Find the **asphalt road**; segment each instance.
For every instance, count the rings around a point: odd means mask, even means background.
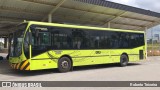
[[[150,57],[146,60],[144,60],[139,62],[133,63],[128,63],[130,64],[126,67],[119,67],[119,65],[117,64],[113,64],[99,65],[91,66],[79,67],[75,67],[73,71],[65,73],[59,73],[56,69],[48,70],[44,70],[28,72],[17,71],[13,70],[9,67],[8,62],[7,60],[0,61],[0,80],[3,81],[46,81],[160,81],[160,71],[159,73],[160,67],[160,57]],[[111,87],[107,88],[103,87],[104,88],[86,87],[82,87],[78,88],[74,87],[70,88],[69,87],[67,88],[54,88],[59,90],[60,89],[65,90],[63,89],[70,90],[72,89],[77,90],[82,90],[80,89],[86,90],[90,89],[91,90],[98,90],[96,89],[103,90],[109,89],[111,90],[115,89],[120,90],[125,90],[131,89],[129,90],[138,89],[142,90],[145,89],[150,90],[151,88],[109,88]],[[46,88],[41,88],[41,90],[43,90]],[[159,90],[160,88],[153,88]],[[20,88],[19,88],[15,90],[22,89]],[[47,88],[50,89],[52,88]]]

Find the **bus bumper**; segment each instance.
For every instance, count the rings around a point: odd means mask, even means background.
[[[11,68],[19,70],[28,70],[26,71],[30,70],[30,65],[29,60],[24,60],[26,61],[23,61],[19,63],[10,63]]]

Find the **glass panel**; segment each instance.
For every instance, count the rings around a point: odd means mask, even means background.
[[[18,30],[17,31],[13,33],[13,38],[11,38],[10,44],[11,42],[10,49],[10,54],[11,58],[13,56],[20,56],[20,55],[22,52],[22,45],[24,32],[26,28],[27,24],[22,24],[14,28],[14,29]]]
[[[29,58],[29,32],[27,31],[25,36],[24,43],[24,53],[27,59]]]
[[[48,50],[50,50],[51,44],[51,40],[50,36],[51,38],[50,32],[49,32],[47,27],[32,25],[34,26],[29,27],[31,28],[32,36],[32,55],[34,56],[42,53]]]
[[[47,51],[47,50],[66,49],[121,49],[134,48],[139,46],[144,45],[144,38],[143,34],[135,33],[124,32],[112,31],[91,30],[84,29],[68,28],[58,27],[44,26],[32,25],[32,27],[31,27],[33,38],[32,36],[33,47],[32,45],[33,52],[35,52],[33,56]]]

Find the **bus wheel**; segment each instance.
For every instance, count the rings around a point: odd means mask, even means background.
[[[120,58],[120,64],[122,67],[127,66],[128,62],[129,61],[127,56],[123,54],[122,54]]]
[[[58,68],[59,72],[66,72],[70,71],[72,67],[71,60],[67,57],[63,57],[59,59],[58,64]]]

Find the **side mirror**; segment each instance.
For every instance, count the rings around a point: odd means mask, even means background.
[[[32,34],[33,33],[29,32],[29,44],[32,45]]]

